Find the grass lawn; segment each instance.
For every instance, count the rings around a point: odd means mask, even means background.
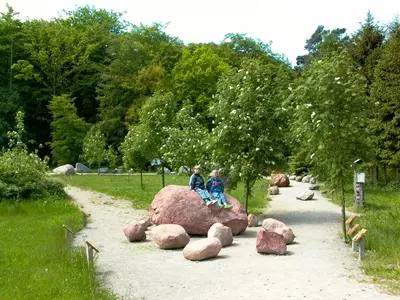
[[[143,175],[144,189],[141,189],[140,180],[140,176],[136,175],[75,175],[73,176],[57,176],[67,184],[83,188],[84,189],[98,191],[114,196],[132,200],[134,208],[145,209],[149,208],[151,202],[156,194],[162,187],[162,175]],[[253,196],[249,200],[249,213],[260,214],[264,211],[267,205],[267,194],[268,182],[264,180],[258,180],[253,188]],[[189,176],[171,175],[165,175],[165,185],[188,185],[189,180]],[[243,203],[244,187],[241,183],[237,188],[229,193]]]
[[[365,191],[364,209],[360,212],[362,215],[359,221],[362,227],[368,230],[366,238],[366,246],[368,251],[363,266],[367,274],[377,279],[389,280],[398,280],[391,285],[400,294],[400,286],[398,281],[400,280],[400,190],[395,188],[386,188],[375,185],[367,184]],[[353,191],[353,186],[348,186],[345,193],[346,199],[346,205],[350,210],[354,210]],[[335,203],[340,204],[340,199],[334,199]]]
[[[83,248],[68,248],[65,243],[63,223],[74,231],[81,229],[81,215],[78,209],[66,200],[54,200],[48,199],[39,201],[27,201],[16,204],[8,201],[0,202],[0,299],[96,299],[115,299],[105,290],[100,289],[95,279],[93,267],[89,269],[86,260],[86,255]]]

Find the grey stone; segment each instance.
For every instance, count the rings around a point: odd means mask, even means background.
[[[295,180],[298,182],[301,182],[303,178],[302,176],[297,176]]]
[[[296,180],[296,176],[294,175],[290,176],[289,175],[289,180]]]
[[[164,167],[164,168],[164,174],[169,175],[171,174],[171,172],[168,168]],[[157,171],[158,174],[162,174],[162,170],[163,168],[159,168]]]
[[[58,167],[54,169],[53,170],[54,173],[67,175],[71,175],[75,174],[75,170],[73,166],[69,164],[67,164]]]
[[[100,168],[98,169],[98,173],[107,173],[108,172],[108,168],[106,167],[102,167],[104,168]]]
[[[309,187],[309,190],[319,190],[320,188],[320,186],[318,185],[313,185]]]
[[[310,183],[311,176],[307,175],[308,176],[304,176],[302,179],[302,182],[305,183]]]
[[[300,194],[300,195],[296,197],[299,200],[304,200],[302,201],[312,200],[313,196],[314,198],[314,193],[310,190],[305,190],[305,191]]]
[[[315,177],[311,177],[310,180],[311,185],[312,184],[316,184],[317,182],[317,178]]]
[[[92,170],[83,164],[81,163],[76,163],[75,169],[77,173],[90,173],[91,171]]]
[[[279,193],[279,188],[276,186],[272,186],[274,187],[270,187],[269,190],[268,189],[270,195],[278,195]]]
[[[189,167],[187,166],[181,166],[178,171],[178,174],[181,175],[189,175],[191,172]]]

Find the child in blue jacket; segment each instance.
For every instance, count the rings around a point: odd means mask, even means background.
[[[231,208],[231,207],[227,202],[224,193],[224,185],[222,181],[218,176],[219,174],[218,170],[213,170],[207,182],[207,189],[211,196],[218,201],[218,203],[219,207],[224,208]]]
[[[206,190],[203,177],[200,174],[200,166],[195,166],[193,169],[193,173],[190,178],[189,185],[190,190],[193,190],[197,192],[205,202],[208,206],[217,202],[218,201],[212,201],[209,192]]]

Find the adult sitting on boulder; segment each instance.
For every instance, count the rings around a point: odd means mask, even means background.
[[[200,166],[195,166],[193,170],[193,173],[190,178],[189,185],[190,190],[193,190],[197,192],[205,202],[208,206],[217,202],[216,200],[212,201],[209,193],[205,188],[204,180],[202,176],[200,174]]]

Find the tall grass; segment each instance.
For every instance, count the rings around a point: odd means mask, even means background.
[[[12,202],[6,201],[0,202],[0,299],[110,299],[114,298],[106,291],[100,288],[98,283],[95,279],[93,268],[88,267],[85,254],[83,248],[73,249],[68,248],[64,239],[64,231],[62,225],[66,225],[74,231],[81,229],[81,216],[78,209],[66,200],[57,200],[48,199],[40,201]]]
[[[118,197],[131,200],[135,208],[140,209],[145,209],[149,208],[150,204],[154,197],[162,187],[161,175],[144,175],[143,178],[144,185],[142,190],[140,180],[140,176],[134,175],[76,175],[74,176],[62,176],[58,177],[67,184],[87,189],[101,192]],[[255,183],[253,190],[253,194],[249,201],[249,213],[260,214],[264,212],[267,204],[267,192],[268,182],[264,180],[260,180]],[[166,185],[188,185],[189,180],[189,176],[169,175],[164,177]],[[244,185],[240,183],[235,190],[229,191],[229,193],[243,203],[244,193]]]
[[[360,210],[361,216],[358,221],[362,227],[368,230],[366,237],[366,248],[368,251],[363,266],[365,273],[377,279],[394,280],[398,281],[393,285],[400,293],[399,279],[400,281],[400,190],[394,185],[390,187],[386,187],[367,183],[365,189],[364,208]],[[352,185],[348,185],[345,190],[346,206],[351,210],[355,210],[354,205],[354,194]],[[339,199],[335,198],[334,202],[339,204]]]

